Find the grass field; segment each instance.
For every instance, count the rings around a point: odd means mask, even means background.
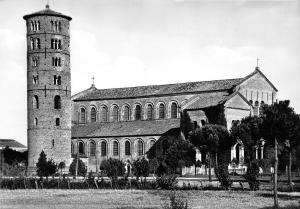
[[[0,190],[0,209],[8,208],[37,209],[50,208],[91,209],[95,208],[104,209],[156,209],[161,208],[164,203],[168,202],[170,191],[150,190]],[[257,192],[241,191],[201,191],[178,191],[177,194],[187,199],[191,208],[199,209],[202,208],[226,209],[228,208],[232,209],[253,208],[270,209],[273,203],[273,200],[270,192],[265,192],[261,191]],[[286,209],[293,208],[300,208],[300,196],[299,193],[296,195],[279,194],[279,205]]]

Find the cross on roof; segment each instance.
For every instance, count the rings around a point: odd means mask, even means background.
[[[94,84],[95,77],[93,76],[92,78],[93,82],[93,86]]]
[[[260,60],[257,56],[257,67],[259,67],[259,64],[258,64]]]

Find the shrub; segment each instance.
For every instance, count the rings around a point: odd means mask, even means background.
[[[80,159],[78,158],[78,172],[77,174],[81,176],[85,176],[87,172],[86,166],[85,166],[84,162]],[[73,175],[75,175],[76,171],[76,169],[77,157],[75,158],[74,158],[69,168],[69,172]]]
[[[175,191],[174,191],[170,193],[169,198],[170,202],[163,205],[163,209],[188,209],[189,207],[188,208],[188,203],[186,199],[184,199],[181,197],[177,195],[176,195]]]
[[[220,183],[223,188],[228,189],[232,184],[232,179],[231,181],[227,166],[223,164],[221,165],[217,168],[216,168],[215,172],[218,179]]]
[[[136,176],[137,180],[139,180],[139,177],[147,177],[149,174],[149,162],[143,157],[144,158],[137,159],[134,161],[133,162],[133,168],[132,170],[134,175]]]
[[[104,171],[109,178],[111,179],[112,183],[116,182],[118,176],[123,176],[125,173],[125,166],[123,162],[121,160],[109,158],[110,159],[102,161],[100,168],[100,169]]]
[[[57,170],[57,166],[53,160],[51,158],[48,162],[47,159],[46,155],[43,150],[40,154],[38,161],[36,164],[37,170],[37,175],[42,178],[44,176],[46,176],[46,178],[51,175],[55,174],[55,173]]]
[[[170,190],[168,189],[173,189],[175,188],[177,183],[178,183],[177,176],[178,175],[164,175],[160,177],[157,177],[155,182],[156,184],[156,188],[165,189]]]
[[[259,181],[257,179],[259,175],[259,168],[258,164],[254,161],[253,161],[251,162],[250,162],[249,166],[248,166],[246,174],[245,173],[244,177],[248,183],[251,190],[258,190],[259,188]]]

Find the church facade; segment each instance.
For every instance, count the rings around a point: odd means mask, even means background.
[[[115,158],[128,162],[140,157],[145,156],[147,151],[160,139],[170,142],[177,138],[183,137],[181,130],[181,118],[183,114],[188,114],[190,119],[201,126],[207,123],[217,123],[216,119],[210,115],[218,109],[225,119],[223,124],[229,129],[234,122],[250,115],[259,115],[261,104],[272,104],[276,97],[277,90],[257,66],[251,74],[241,78],[183,83],[122,88],[104,89],[97,89],[94,84],[90,88],[71,96],[70,59],[69,41],[70,37],[69,28],[70,17],[54,11],[47,5],[45,10],[23,16],[27,25],[27,67],[28,133],[29,167],[34,168],[40,153],[43,149],[48,157],[58,163],[62,161],[69,165],[73,157],[78,153],[91,171],[99,171],[100,164],[104,159]],[[243,159],[243,145],[232,147],[231,158]],[[233,150],[239,147],[239,157]],[[197,157],[201,159],[202,154],[198,153]]]

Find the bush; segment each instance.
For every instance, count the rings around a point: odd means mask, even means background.
[[[186,199],[184,199],[181,197],[177,195],[176,194],[174,190],[169,196],[170,201],[169,205],[167,202],[164,206],[163,204],[163,209],[188,209],[189,207],[188,208],[188,203]]]
[[[117,177],[119,176],[123,176],[125,173],[125,166],[123,162],[121,160],[109,158],[110,159],[102,161],[100,168],[100,169],[104,171],[107,176],[111,179],[112,183],[112,184],[117,181]]]
[[[221,165],[217,168],[216,168],[215,172],[218,179],[220,183],[223,188],[228,189],[232,184],[232,179],[231,181],[227,166],[223,164]]]
[[[134,161],[133,162],[133,173],[136,177],[138,181],[139,179],[139,177],[147,177],[149,174],[149,162],[143,157],[144,158],[137,159]]]
[[[168,190],[173,189],[175,188],[177,183],[178,183],[177,176],[178,175],[164,175],[160,177],[157,177],[155,182],[156,184],[156,188],[164,189]]]
[[[85,166],[84,162],[80,159],[78,159],[78,173],[76,173],[80,176],[85,176],[87,172],[86,166]],[[69,168],[69,172],[73,175],[75,175],[76,171],[76,168],[77,158],[74,158]]]
[[[259,175],[259,168],[258,164],[254,161],[252,161],[248,167],[247,170],[246,175],[245,173],[244,177],[248,183],[251,190],[258,190],[259,188],[259,181],[257,179]]]
[[[44,175],[47,179],[48,176],[55,174],[57,170],[57,166],[53,160],[51,158],[48,162],[47,159],[46,155],[43,150],[40,154],[38,161],[36,164],[37,170],[37,174],[41,179]]]

